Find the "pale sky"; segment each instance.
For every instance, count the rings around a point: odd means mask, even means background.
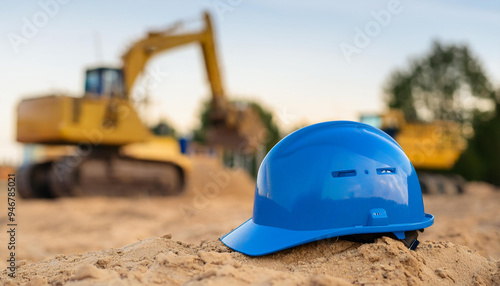
[[[120,66],[120,57],[129,44],[143,36],[147,30],[165,27],[178,20],[197,20],[204,9],[212,12],[216,33],[219,58],[226,92],[230,98],[256,100],[275,112],[277,123],[286,130],[302,122],[313,123],[338,119],[356,120],[361,112],[377,112],[383,110],[382,86],[392,70],[405,65],[408,59],[422,54],[429,50],[432,40],[438,39],[446,43],[467,43],[482,62],[487,73],[496,86],[500,86],[500,2],[496,1],[342,1],[273,1],[253,0],[159,1],[91,1],[52,0],[30,1],[0,0],[0,123],[0,163],[5,160],[19,162],[22,155],[22,146],[15,143],[15,107],[23,97],[42,95],[56,91],[78,96],[82,94],[85,68],[103,64]],[[168,52],[153,59],[147,68],[167,74],[150,93],[152,103],[147,112],[146,122],[154,122],[160,118],[167,118],[180,132],[186,132],[197,125],[200,103],[210,95],[200,51],[196,45]],[[354,47],[357,51],[347,60],[341,47]],[[365,42],[354,41],[360,39],[360,32],[366,35]],[[37,31],[26,29],[31,24]],[[17,45],[12,43],[14,38],[18,40]]]

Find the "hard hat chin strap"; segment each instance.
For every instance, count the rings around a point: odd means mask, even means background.
[[[415,250],[419,244],[419,241],[417,240],[418,236],[418,231],[414,230],[416,231],[407,231],[403,234],[405,234],[405,238],[403,239],[398,239],[401,241],[405,244],[405,246],[409,248],[411,250]]]
[[[401,241],[407,247],[411,250],[415,250],[419,244],[418,237],[418,231],[423,232],[423,229],[419,229],[421,230],[405,231],[390,233],[383,233],[361,234],[357,234],[346,236],[340,237],[343,239],[356,242],[365,243],[372,243],[378,238],[385,236]]]

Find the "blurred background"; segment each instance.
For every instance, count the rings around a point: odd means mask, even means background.
[[[0,66],[0,164],[3,178],[19,169],[19,191],[24,198],[141,195],[145,206],[163,208],[166,203],[174,207],[161,219],[179,223],[161,226],[188,241],[216,237],[251,213],[253,181],[262,158],[280,139],[300,127],[332,119],[362,121],[383,129],[397,140],[416,166],[424,193],[461,194],[470,189],[466,181],[479,181],[483,189],[500,185],[500,37],[495,36],[500,27],[500,4],[495,1],[375,1],[363,2],[289,1],[285,4],[266,1],[222,0],[192,1],[71,1],[67,0],[15,1],[0,0],[0,45],[3,57]],[[24,216],[34,218],[43,213],[57,222],[56,213],[48,214],[48,205],[101,217],[110,199],[85,198],[81,200],[25,201],[34,211]],[[116,230],[114,243],[88,245],[78,240],[69,246],[24,250],[25,257],[37,259],[53,253],[99,249],[149,235],[162,235],[155,223],[127,235],[124,229]],[[244,207],[212,193],[204,193],[214,181],[221,190],[245,195]],[[121,215],[134,217],[141,223],[152,215],[131,212],[131,200],[112,201],[119,209]],[[215,197],[229,220],[209,218],[223,226],[214,226],[201,214],[215,204]],[[495,217],[488,226],[489,240],[500,237],[493,206],[489,209]],[[31,226],[35,229],[52,231],[68,221],[48,224]],[[169,195],[184,192],[186,197],[151,200],[149,195]],[[467,203],[468,196],[449,209],[450,217]],[[34,231],[22,239],[36,241],[41,235]],[[198,190],[213,205],[200,205]],[[429,203],[438,207],[445,199],[440,198]],[[474,244],[474,239],[462,238],[459,242]],[[76,213],[73,222],[85,224]],[[91,202],[95,210],[84,209]],[[470,220],[464,228],[478,223]],[[490,195],[485,190],[481,202]],[[116,213],[108,222],[116,223]],[[180,218],[193,218],[194,224]],[[92,231],[110,226],[102,224]]]

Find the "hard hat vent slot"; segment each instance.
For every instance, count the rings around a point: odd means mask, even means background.
[[[378,175],[391,174],[396,174],[396,168],[380,168],[376,169]]]
[[[356,170],[342,170],[340,171],[334,171],[332,172],[332,176],[333,178],[344,177],[349,177],[356,176]]]

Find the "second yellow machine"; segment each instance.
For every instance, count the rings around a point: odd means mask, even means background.
[[[446,121],[436,121],[428,123],[420,122],[407,122],[401,110],[393,109],[381,115],[371,115],[365,114],[361,116],[361,122],[367,123],[383,130],[395,139],[407,155],[417,171],[423,193],[447,193],[451,194],[463,192],[465,180],[458,175],[449,173],[467,146],[466,140],[462,133],[460,125],[454,122]]]

